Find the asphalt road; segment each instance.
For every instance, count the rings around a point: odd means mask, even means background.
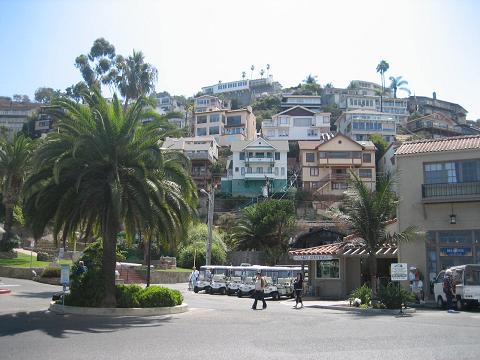
[[[454,360],[480,358],[480,312],[464,312],[456,314],[448,314],[444,311],[422,310],[408,317],[398,317],[390,315],[362,315],[355,313],[312,308],[293,310],[291,301],[269,302],[266,310],[250,310],[252,299],[200,294],[183,291],[191,310],[184,314],[159,317],[102,317],[57,315],[47,312],[49,297],[60,288],[29,281],[3,278],[3,284],[11,285],[12,293],[8,295],[0,295],[0,359],[24,360],[91,359],[274,359],[419,359]],[[186,284],[172,286],[185,291]]]

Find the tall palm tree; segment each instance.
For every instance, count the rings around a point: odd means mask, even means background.
[[[251,71],[251,80],[253,77],[253,72],[255,68],[254,65],[251,65],[251,69],[250,67]]]
[[[372,291],[376,292],[377,276],[376,277],[377,267],[376,252],[386,243],[395,243],[408,240],[415,236],[415,227],[410,227],[399,233],[390,234],[387,229],[388,221],[393,219],[396,213],[396,209],[399,201],[396,195],[392,190],[392,186],[394,182],[393,176],[387,175],[377,178],[376,189],[372,191],[356,174],[352,173],[350,190],[346,194],[346,198],[342,209],[333,209],[331,212],[332,217],[348,227],[355,235],[363,240],[368,254],[368,267]]]
[[[242,71],[242,79],[245,79],[246,75],[246,72],[244,71]]]
[[[118,74],[116,78],[116,84],[120,93],[125,99],[124,107],[128,107],[129,101],[138,99],[142,96],[146,96],[155,90],[155,85],[158,75],[157,69],[150,64],[144,62],[144,56],[141,51],[137,52],[134,50],[132,55],[125,59],[121,56],[117,56],[117,62]]]
[[[269,73],[271,66],[270,64],[266,64],[267,73],[267,77],[269,77]]]
[[[263,76],[265,72],[265,71],[266,70],[262,69],[261,68],[260,73],[261,78],[263,78]]]
[[[57,118],[58,132],[49,134],[34,156],[37,171],[26,181],[26,210],[35,237],[41,236],[47,224],[53,222],[54,236],[71,234],[82,227],[95,228],[103,243],[104,298],[102,306],[115,306],[115,254],[118,233],[123,227],[130,239],[138,232],[160,233],[167,237],[174,236],[185,221],[191,217],[192,207],[196,200],[195,186],[185,167],[185,159],[179,154],[167,155],[160,148],[161,139],[169,133],[172,125],[158,119],[154,111],[146,109],[146,100],[142,97],[125,110],[115,95],[112,102],[107,102],[96,89],[92,93],[83,93],[84,106],[67,99],[56,100],[55,104],[64,110],[51,113]],[[141,127],[141,120],[148,119],[157,119]]]
[[[403,76],[394,77],[392,76],[388,79],[391,81],[390,88],[393,90],[394,94],[394,98],[397,98],[397,90],[402,90],[406,92],[410,95],[410,89],[404,85],[408,85],[408,81],[407,81],[401,77]]]
[[[385,88],[385,73],[389,68],[389,64],[384,60],[380,60],[382,61],[378,64],[376,70],[378,74],[379,72],[381,76],[382,92],[384,92]],[[381,95],[381,112],[383,112],[383,95]]]
[[[5,219],[4,228],[5,232],[3,235],[2,244],[8,242],[11,236],[11,230],[13,222],[13,216],[14,208],[17,204],[21,195],[25,177],[30,166],[30,161],[34,148],[34,144],[32,140],[20,133],[16,133],[11,140],[6,137],[0,140],[0,176],[3,187],[3,204],[5,208]]]

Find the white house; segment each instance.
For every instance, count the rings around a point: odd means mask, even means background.
[[[371,134],[379,134],[389,143],[393,142],[396,134],[396,120],[389,114],[378,112],[373,110],[359,109],[344,112],[336,121],[337,131],[348,136],[356,141],[368,141]]]
[[[322,133],[326,133],[330,131],[330,113],[318,112],[308,109],[302,106],[295,106],[273,116],[271,120],[264,120],[262,123],[262,134],[266,139],[273,140],[320,140]]]
[[[285,191],[287,183],[287,155],[289,148],[288,141],[284,140],[267,140],[261,137],[254,140],[246,141],[236,141],[231,144],[232,155],[229,159],[227,166],[227,177],[221,178],[221,186],[222,192],[234,196],[242,195],[245,196],[258,196],[263,194],[265,186],[268,186],[269,194]]]

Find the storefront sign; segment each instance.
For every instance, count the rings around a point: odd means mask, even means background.
[[[392,263],[391,266],[391,280],[394,281],[401,281],[408,280],[408,267],[407,263]]]
[[[60,283],[63,285],[68,285],[70,281],[70,266],[68,265],[62,264],[61,267],[61,276]]]
[[[332,260],[334,256],[330,255],[294,255],[293,258],[293,260],[301,261],[316,260]]]
[[[451,247],[441,247],[440,250],[440,256],[472,256],[472,248],[468,247],[457,248]]]

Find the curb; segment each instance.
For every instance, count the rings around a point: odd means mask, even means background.
[[[55,313],[60,314],[85,315],[104,316],[155,316],[176,314],[188,311],[188,305],[184,303],[180,305],[172,307],[140,308],[91,308],[87,307],[65,306],[53,302],[50,302],[49,310]]]
[[[345,306],[320,305],[306,305],[305,308],[314,308],[334,310],[341,311],[353,312],[369,314],[379,314],[394,315],[398,315],[400,311],[399,309],[382,309],[364,308]],[[416,308],[406,308],[402,310],[404,314],[411,314],[416,312]]]
[[[11,290],[9,289],[0,289],[0,294],[7,294],[11,293]]]

